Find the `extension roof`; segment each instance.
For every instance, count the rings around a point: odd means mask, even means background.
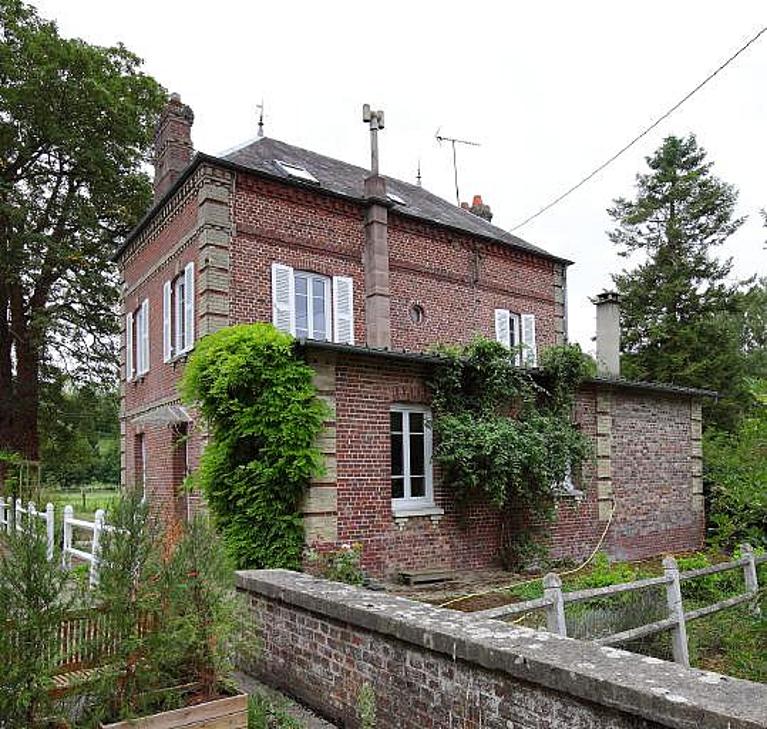
[[[307,351],[311,350],[333,352],[337,354],[379,358],[397,361],[404,361],[427,366],[435,366],[446,360],[438,354],[434,353],[374,348],[364,346],[338,343],[300,338],[296,345],[299,351]],[[719,393],[712,390],[662,383],[629,380],[624,378],[599,375],[585,379],[583,384],[620,389],[652,391],[672,395],[706,398],[717,398]],[[532,369],[533,375],[541,371],[537,369]]]
[[[210,163],[239,171],[246,171],[259,176],[278,180],[290,185],[317,190],[358,202],[365,202],[364,181],[371,171],[361,167],[267,137],[263,137],[217,156],[198,153],[184,172],[163,198],[152,207],[114,254],[114,259],[118,259],[151,219],[157,210],[165,203],[201,162]],[[404,204],[391,200],[393,211],[400,215],[466,233],[568,265],[573,262],[557,256],[518,237],[478,216],[451,203],[421,187],[385,175],[388,193],[402,199]],[[317,182],[300,179],[289,174],[279,165],[278,161],[304,168],[316,178]]]

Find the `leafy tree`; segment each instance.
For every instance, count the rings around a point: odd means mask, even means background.
[[[708,431],[704,439],[704,451],[706,467],[706,477],[711,492],[711,510],[710,519],[713,529],[715,542],[725,547],[733,547],[743,540],[755,546],[767,547],[767,443],[767,380],[753,380],[749,382],[755,405],[749,415],[745,417],[734,433]]]
[[[154,121],[163,101],[162,87],[139,70],[142,61],[122,46],[104,48],[60,36],[54,23],[41,19],[33,8],[18,0],[0,0],[0,448],[16,451],[30,459],[37,459],[39,442],[37,429],[41,368],[45,363],[65,364],[72,374],[100,379],[114,377],[115,306],[118,296],[115,273],[109,262],[110,253],[146,209],[151,199],[149,180],[142,169],[152,138]]]
[[[116,484],[119,480],[119,447],[118,394],[113,391],[104,391],[100,388],[89,384],[78,386],[65,377],[60,377],[53,381],[44,383],[40,422],[41,459],[43,466],[43,479],[46,484],[65,489],[97,481]]]
[[[636,196],[633,200],[618,198],[608,212],[618,225],[608,234],[622,256],[642,253],[646,259],[635,268],[612,277],[622,298],[623,371],[630,377],[714,389],[725,395],[709,416],[725,426],[733,423],[745,397],[740,386],[743,370],[740,335],[730,315],[737,312],[736,292],[739,285],[730,283],[731,259],[719,260],[714,253],[740,226],[744,219],[734,217],[737,190],[712,174],[712,166],[693,134],[686,138],[668,137],[647,162],[651,171],[637,175]]]

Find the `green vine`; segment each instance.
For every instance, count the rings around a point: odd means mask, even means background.
[[[194,482],[204,494],[229,550],[239,568],[299,568],[303,544],[303,524],[299,511],[299,502],[311,477],[322,472],[322,457],[315,443],[327,414],[327,407],[316,396],[312,369],[295,356],[292,338],[268,324],[256,323],[225,328],[200,340],[185,369],[180,389],[184,402],[198,406],[210,430],[211,440],[206,447]]]
[[[464,348],[444,348],[440,350],[445,363],[438,365],[430,382],[433,398],[435,445],[434,460],[441,467],[445,484],[452,488],[459,502],[465,504],[478,494],[486,497],[509,517],[515,513],[526,512],[534,523],[546,522],[553,514],[553,486],[563,482],[568,472],[576,469],[589,453],[589,443],[574,424],[572,412],[576,390],[580,382],[594,372],[592,361],[583,354],[577,345],[552,347],[543,353],[540,369],[533,372],[516,366],[511,352],[495,341],[479,338]],[[520,561],[521,554],[530,550],[524,542],[529,530],[509,529],[502,556],[507,563]]]

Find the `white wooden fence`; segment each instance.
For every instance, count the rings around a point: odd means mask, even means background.
[[[114,529],[105,523],[105,513],[103,509],[96,510],[93,521],[76,518],[73,506],[67,505],[63,510],[62,533],[62,566],[66,569],[71,569],[73,556],[89,565],[89,584],[94,587],[98,582],[98,574],[100,562],[101,539],[104,532]],[[32,523],[36,518],[44,521],[46,528],[47,555],[49,560],[53,560],[55,540],[55,507],[49,502],[44,511],[38,511],[35,504],[31,502],[25,507],[19,498],[14,502],[9,498],[0,497],[0,533],[23,529],[25,523]],[[76,545],[82,541],[75,539],[75,529],[86,530],[89,534],[88,541],[91,548],[87,551]]]
[[[759,589],[756,566],[767,561],[767,555],[757,556],[749,545],[745,544],[741,546],[741,557],[737,560],[683,572],[679,571],[676,559],[667,556],[663,561],[664,572],[662,576],[609,586],[564,593],[560,576],[552,572],[543,578],[544,597],[524,602],[511,604],[472,613],[478,616],[497,619],[545,609],[548,631],[567,636],[565,605],[657,586],[665,585],[668,616],[664,619],[594,640],[599,644],[610,646],[634,640],[670,630],[672,637],[672,649],[675,662],[689,667],[689,658],[686,623],[727,608],[751,601],[754,610],[758,612],[757,599]],[[691,611],[684,611],[680,582],[735,569],[743,569],[745,588],[743,593]]]

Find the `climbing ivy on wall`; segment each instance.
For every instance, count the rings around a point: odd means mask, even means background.
[[[187,364],[181,384],[181,393],[185,403],[198,406],[212,437],[205,449],[194,482],[204,494],[228,548],[240,568],[286,567],[297,568],[300,564],[303,545],[303,525],[299,508],[300,500],[311,477],[322,472],[322,457],[315,445],[328,409],[318,398],[312,381],[313,369],[295,357],[292,338],[268,324],[256,323],[225,328],[200,340]]]
[[[544,351],[539,369],[534,372],[515,366],[512,352],[496,342],[479,337],[464,348],[442,348],[443,363],[438,365],[430,381],[433,399],[435,445],[434,460],[442,469],[444,482],[453,490],[458,501],[465,504],[477,495],[483,495],[507,514],[526,512],[534,523],[547,520],[553,513],[553,486],[563,482],[569,470],[577,468],[589,452],[589,443],[573,422],[573,404],[578,383],[594,372],[593,362],[575,345],[552,347]],[[509,563],[517,562],[525,549],[529,530],[508,530],[501,556]]]

